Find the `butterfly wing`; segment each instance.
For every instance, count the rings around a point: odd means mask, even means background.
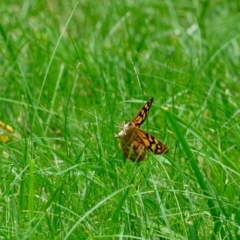
[[[130,159],[132,161],[142,161],[145,159],[146,153],[147,148],[141,138],[139,137],[134,133],[131,135],[124,137],[120,143],[122,149],[125,157],[126,158]]]
[[[141,124],[143,124],[147,116],[153,101],[153,97],[149,99],[142,107],[136,115],[136,116],[130,121],[136,125],[134,126],[139,128]]]
[[[120,144],[123,150],[123,152],[126,158],[130,159],[132,161],[142,161],[145,159],[147,147],[143,141],[134,130],[134,128],[138,129],[140,128],[134,127],[130,127],[124,132],[126,133],[121,135],[122,140],[121,140]]]
[[[157,155],[163,154],[164,153],[168,153],[168,148],[162,142],[152,135],[139,128],[135,127],[130,130],[132,131],[139,137],[146,147],[148,151],[150,151]]]

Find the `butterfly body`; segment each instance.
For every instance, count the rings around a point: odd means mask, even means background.
[[[147,151],[150,151],[154,153],[159,155],[163,153],[167,153],[168,151],[167,147],[159,140],[144,130],[140,129],[140,125],[144,122],[146,118],[153,101],[153,97],[145,103],[135,117],[131,121],[124,125],[122,131],[115,135],[115,137],[121,138],[120,144],[124,154],[126,158],[130,159],[132,161],[144,161]]]

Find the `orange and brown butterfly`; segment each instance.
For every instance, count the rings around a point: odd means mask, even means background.
[[[121,138],[120,144],[124,154],[126,158],[130,159],[132,161],[143,161],[145,158],[147,150],[157,155],[163,154],[168,152],[168,148],[159,140],[144,130],[140,129],[141,124],[145,121],[153,101],[153,98],[150,98],[142,107],[136,115],[131,121],[124,125],[122,131],[115,135],[116,138]]]

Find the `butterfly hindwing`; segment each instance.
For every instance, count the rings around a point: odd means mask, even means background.
[[[121,142],[120,143],[121,147],[126,158],[130,159],[132,161],[141,161],[145,159],[147,147],[146,147],[144,142],[136,133],[131,131],[123,137]]]

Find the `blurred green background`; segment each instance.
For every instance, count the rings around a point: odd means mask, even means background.
[[[15,132],[13,137],[3,129],[0,135],[8,135],[13,139],[0,144],[1,197],[0,202],[0,239],[215,239],[239,239],[240,231],[240,192],[239,155],[240,143],[240,86],[239,81],[240,67],[240,1],[194,1],[174,0],[156,1],[41,1],[10,1],[1,3],[0,42],[0,121],[12,126]],[[125,160],[114,136],[124,121],[129,121],[150,97],[155,98],[146,123],[141,127],[163,141],[171,149],[167,155],[156,156],[149,153],[145,161],[139,164]]]

